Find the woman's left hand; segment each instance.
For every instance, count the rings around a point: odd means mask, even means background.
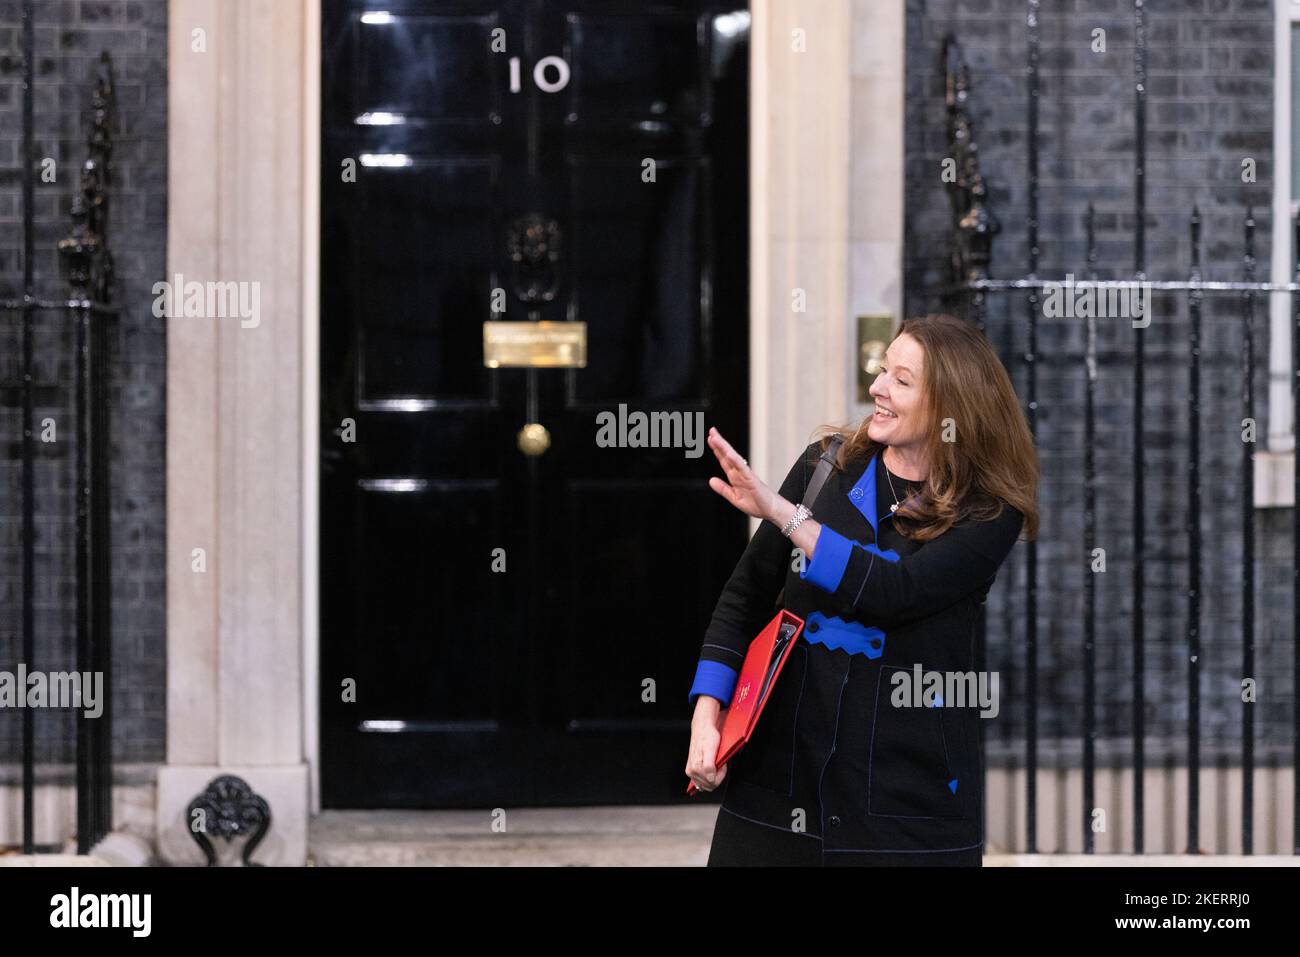
[[[747,462],[721,435],[715,428],[710,428],[707,440],[724,471],[727,480],[713,476],[709,481],[710,487],[733,505],[748,515],[761,519],[768,519],[771,515],[779,497],[753,473]]]

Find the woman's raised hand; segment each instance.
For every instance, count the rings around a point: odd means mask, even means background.
[[[723,469],[726,479],[712,477],[709,481],[710,487],[733,505],[750,516],[762,519],[769,518],[779,497],[753,473],[747,462],[721,435],[716,428],[710,428],[707,441]]]

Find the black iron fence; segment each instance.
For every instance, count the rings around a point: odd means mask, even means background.
[[[92,100],[93,116],[87,156],[71,208],[72,232],[58,244],[58,255],[69,287],[66,300],[36,296],[34,196],[38,165],[33,123],[34,71],[33,0],[24,0],[22,11],[23,76],[22,127],[22,297],[0,300],[0,317],[17,323],[21,346],[17,382],[6,383],[5,396],[19,395],[22,439],[5,445],[21,462],[18,509],[20,513],[21,619],[20,635],[5,634],[6,644],[17,645],[17,671],[29,673],[64,659],[62,635],[36,632],[36,524],[34,479],[39,453],[35,417],[35,401],[67,386],[38,382],[35,348],[38,327],[69,323],[74,352],[72,394],[75,413],[75,670],[82,675],[102,675],[101,713],[95,718],[79,707],[76,713],[76,835],[78,852],[84,854],[111,829],[111,669],[107,403],[105,380],[107,328],[118,312],[109,302],[114,268],[107,245],[109,165],[113,100],[112,68],[107,52],[100,57]],[[35,832],[36,715],[30,706],[19,709],[21,728],[22,853],[59,850],[58,842],[37,843]],[[15,503],[7,499],[3,508],[8,515]]]
[[[1187,849],[1199,851],[1202,585],[1204,559],[1199,520],[1202,491],[1201,417],[1202,311],[1205,296],[1237,296],[1242,333],[1241,418],[1257,421],[1255,395],[1256,299],[1282,293],[1291,296],[1293,429],[1300,423],[1300,296],[1300,256],[1296,259],[1291,283],[1257,282],[1253,210],[1244,210],[1240,281],[1205,281],[1201,274],[1201,214],[1194,207],[1188,221],[1192,253],[1186,277],[1156,280],[1146,274],[1146,181],[1147,17],[1143,0],[1134,0],[1134,215],[1132,278],[1099,281],[1093,204],[1082,210],[1086,235],[1086,262],[1081,274],[1100,295],[1131,294],[1138,283],[1147,292],[1185,293],[1190,323],[1186,409],[1189,432],[1186,491],[1188,540],[1186,655],[1187,663]],[[1024,275],[1011,279],[991,278],[994,239],[1003,228],[990,206],[969,109],[970,77],[958,40],[950,35],[943,44],[950,168],[949,190],[955,227],[951,261],[952,281],[940,295],[984,330],[991,296],[1023,297],[1026,348],[1019,356],[1028,424],[1037,436],[1040,317],[1044,314],[1043,294],[1070,281],[1039,276],[1039,1],[1027,0],[1027,261]],[[1146,647],[1144,585],[1147,516],[1144,511],[1144,324],[1134,323],[1132,363],[1132,513],[1133,555],[1131,635],[1134,852],[1144,852],[1144,808]],[[1025,543],[1024,647],[1025,701],[1026,851],[1037,852],[1038,688],[1038,552],[1035,542]],[[1083,565],[1083,812],[1081,822],[1084,851],[1095,851],[1090,814],[1095,805],[1097,576]],[[1243,442],[1240,462],[1242,490],[1242,676],[1254,676],[1256,667],[1254,489],[1253,443]],[[1096,314],[1090,309],[1081,361],[1084,366],[1083,539],[1088,549],[1097,541],[1096,392],[1098,365]],[[1241,712],[1241,840],[1244,854],[1253,854],[1255,745],[1255,710],[1244,700]],[[1297,507],[1292,531],[1294,554],[1292,637],[1300,632],[1300,511]],[[1300,854],[1300,787],[1293,784],[1294,852]],[[1300,768],[1300,707],[1295,707],[1292,733],[1293,769]],[[1300,690],[1300,645],[1297,641],[1294,663],[1295,687]],[[1296,250],[1300,250],[1300,220],[1295,221]],[[1293,479],[1300,503],[1300,469]]]

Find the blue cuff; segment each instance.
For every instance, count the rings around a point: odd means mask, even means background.
[[[701,660],[698,665],[693,685],[688,695],[688,704],[693,709],[699,695],[704,694],[717,698],[724,706],[728,706],[738,678],[738,671],[717,661]]]
[[[800,573],[801,579],[809,581],[825,591],[833,593],[837,590],[845,572],[854,543],[822,523],[814,548],[813,557]]]

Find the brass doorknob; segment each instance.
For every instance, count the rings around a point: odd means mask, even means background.
[[[541,423],[528,423],[517,433],[517,443],[520,451],[529,456],[538,456],[542,454],[550,447],[550,433]]]

